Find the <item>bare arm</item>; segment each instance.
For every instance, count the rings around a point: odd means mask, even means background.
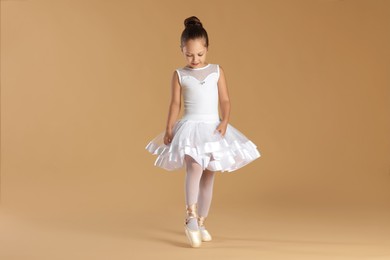
[[[175,123],[180,112],[181,106],[181,88],[178,77],[176,70],[175,72],[174,70],[171,83],[171,99],[169,109],[168,117],[167,121],[166,130],[171,131]]]
[[[227,124],[229,120],[230,112],[230,102],[225,75],[224,71],[221,66],[219,66],[220,70],[220,76],[218,82],[219,101],[222,115],[222,123]]]
[[[178,76],[176,71],[174,71],[171,82],[171,99],[170,103],[169,110],[164,138],[164,144],[167,145],[172,141],[173,135],[172,130],[173,132],[173,127],[175,123],[180,112],[181,106],[181,87],[180,85]]]

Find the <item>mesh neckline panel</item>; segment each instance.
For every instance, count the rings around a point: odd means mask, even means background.
[[[205,66],[206,67],[192,69],[187,67],[184,67],[180,69],[181,74],[182,78],[184,76],[191,76],[195,78],[200,81],[202,81],[206,79],[206,77],[212,73],[218,73],[218,71],[217,64],[213,64],[209,63],[209,64]]]

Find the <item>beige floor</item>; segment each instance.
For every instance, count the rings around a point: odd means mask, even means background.
[[[51,211],[47,209],[34,212],[25,210],[2,207],[0,213],[0,260],[19,259],[38,260],[49,259],[190,259],[361,259],[390,259],[390,212],[379,208],[357,207],[353,208],[327,207],[320,208],[289,206],[266,206],[236,205],[229,207],[225,205],[215,205],[207,221],[209,231],[213,236],[213,241],[203,243],[201,248],[190,248],[182,228],[183,214],[182,208],[141,208],[124,211],[106,210],[67,211],[55,209]]]

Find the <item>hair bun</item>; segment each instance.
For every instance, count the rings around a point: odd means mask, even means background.
[[[191,16],[191,17],[185,19],[184,23],[185,27],[194,26],[198,26],[203,27],[202,24],[199,19],[195,16]]]

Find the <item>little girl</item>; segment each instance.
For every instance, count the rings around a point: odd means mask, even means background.
[[[188,65],[177,69],[173,72],[171,98],[166,130],[149,142],[146,148],[151,154],[158,155],[154,165],[170,171],[186,167],[185,187],[186,216],[184,225],[185,233],[192,247],[199,247],[203,241],[208,241],[212,239],[204,224],[211,204],[215,171],[232,172],[260,157],[260,153],[257,149],[255,144],[239,131],[228,123],[230,110],[230,103],[224,71],[218,64],[206,63],[206,58],[209,42],[207,33],[199,19],[195,15],[184,20],[185,28],[181,36],[181,50]],[[184,116],[176,122],[181,108],[181,94],[183,94],[184,106]],[[218,103],[220,103],[222,118],[219,118]]]

